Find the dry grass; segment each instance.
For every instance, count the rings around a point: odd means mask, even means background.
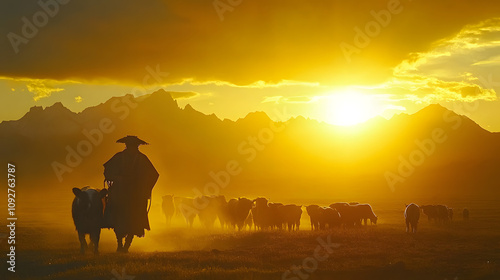
[[[103,230],[100,256],[79,255],[76,233],[70,226],[30,224],[26,222],[17,229],[18,246],[16,274],[8,273],[8,279],[118,279],[112,271],[122,274],[122,270],[138,279],[282,279],[283,272],[300,265],[305,258],[313,256],[319,237],[326,239],[329,234],[332,242],[341,245],[324,261],[318,262],[318,268],[306,279],[500,279],[500,224],[497,204],[491,204],[475,211],[470,221],[462,221],[460,217],[454,222],[444,225],[429,224],[425,218],[421,220],[419,232],[415,235],[405,233],[401,216],[403,211],[389,204],[377,206],[381,219],[379,225],[353,229],[337,229],[332,231],[310,232],[306,213],[304,217],[303,231],[295,232],[241,232],[194,229],[190,230],[180,227],[167,229],[162,223],[153,224],[153,231],[147,233],[146,237],[134,241],[130,253],[125,255],[114,253],[115,246],[112,231]],[[286,279],[302,279],[290,274]]]

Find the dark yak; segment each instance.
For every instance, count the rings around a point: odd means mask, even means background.
[[[451,214],[448,207],[444,205],[422,205],[424,206],[420,206],[420,207],[425,215],[427,215],[429,221],[433,220],[437,222],[446,222],[451,219],[450,218],[450,214]]]
[[[88,246],[85,238],[86,234],[90,235],[90,242],[93,246],[93,250],[94,254],[98,254],[98,250],[101,228],[103,221],[103,212],[105,205],[104,198],[107,193],[107,189],[100,190],[92,189],[88,186],[81,189],[77,188],[73,188],[72,190],[75,195],[72,205],[72,216],[78,235],[80,243],[80,253],[84,253]]]
[[[302,208],[303,207],[292,204],[288,205],[286,205],[278,206],[278,210],[280,214],[280,218],[282,218],[283,219],[277,223],[280,223],[286,224],[288,231],[296,230],[298,231],[300,227],[300,221],[302,213]]]
[[[249,215],[253,205],[252,201],[246,198],[241,198],[237,199],[232,199],[228,201],[227,208],[227,216],[229,224],[233,227],[237,227],[239,231],[240,230],[244,229],[245,221]]]
[[[317,230],[319,229],[320,217],[320,206],[316,205],[310,205],[306,207],[306,210],[310,218],[311,228],[311,230]]]
[[[406,232],[410,232],[410,226],[411,228],[411,232],[416,233],[417,229],[418,222],[420,217],[420,210],[419,206],[413,203],[407,205],[404,213],[406,226]]]
[[[337,209],[334,209],[330,207],[320,207],[319,210],[319,225],[320,229],[325,230],[328,226],[328,229],[331,229],[335,227],[340,227],[341,223],[341,217]]]

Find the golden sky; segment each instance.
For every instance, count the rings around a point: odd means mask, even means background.
[[[276,107],[285,107],[291,116],[300,115],[340,125],[354,124],[378,115],[389,117],[396,113],[412,113],[431,103],[439,103],[471,118],[488,130],[500,131],[500,103],[496,100],[500,87],[500,2],[487,0],[464,1],[386,0],[348,1],[341,0],[281,1],[246,0],[184,1],[123,1],[43,0],[39,1],[1,1],[0,6],[0,28],[4,39],[0,41],[0,120],[18,119],[34,105],[48,106],[59,101],[72,110],[79,111],[115,96],[131,93],[139,95],[163,88],[169,91],[186,92],[177,96],[180,106],[191,104],[195,109],[224,118],[237,119],[252,111],[266,111],[270,116]]]

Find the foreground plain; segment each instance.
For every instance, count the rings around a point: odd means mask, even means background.
[[[379,224],[355,229],[335,229],[331,231],[310,231],[307,214],[303,213],[303,224],[299,232],[274,231],[257,232],[253,231],[239,232],[219,229],[207,230],[201,228],[187,229],[179,224],[168,228],[161,221],[161,216],[152,219],[153,230],[147,233],[145,238],[135,240],[128,255],[114,253],[115,245],[112,231],[103,230],[99,256],[88,253],[82,256],[78,254],[79,246],[75,230],[70,226],[64,226],[60,223],[33,223],[28,227],[20,226],[17,230],[17,260],[16,273],[7,273],[5,264],[1,274],[3,279],[191,279],[435,279],[500,279],[500,223],[496,204],[489,202],[489,206],[475,212],[469,221],[463,221],[459,214],[452,223],[438,225],[431,223],[423,216],[418,233],[414,235],[405,233],[401,210],[390,206],[376,205],[380,219]],[[315,250],[319,246],[318,237],[324,240],[329,239],[337,245],[326,259],[311,263]],[[303,265],[315,268],[308,272],[301,268],[301,274],[285,273]]]

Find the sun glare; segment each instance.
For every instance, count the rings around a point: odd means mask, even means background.
[[[373,98],[368,95],[362,94],[352,89],[348,89],[331,95],[328,98],[326,112],[326,121],[331,124],[343,126],[350,126],[364,122],[371,118],[375,117],[377,114],[376,108],[378,104]]]

